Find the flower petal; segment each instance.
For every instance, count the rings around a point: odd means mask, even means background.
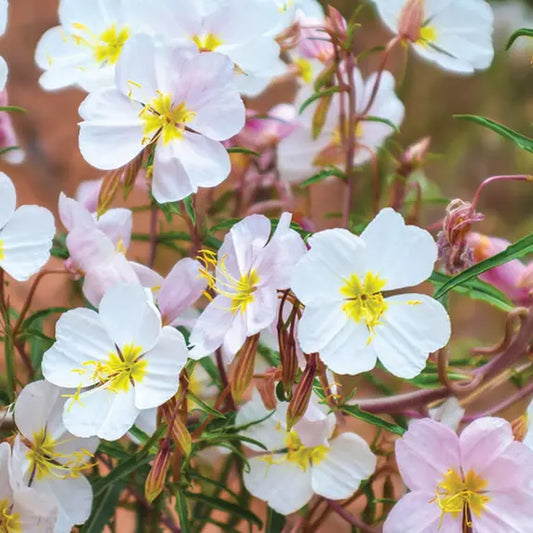
[[[0,229],[3,228],[12,216],[15,211],[16,205],[16,193],[15,188],[10,178],[4,173],[0,171]]]

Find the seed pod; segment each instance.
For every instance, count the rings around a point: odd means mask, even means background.
[[[152,467],[147,477],[145,484],[145,496],[148,502],[152,503],[159,495],[164,490],[167,473],[169,468],[171,455],[172,451],[167,440],[163,438],[160,443],[160,448],[153,463]]]
[[[242,395],[252,380],[255,361],[255,356],[258,348],[259,340],[259,334],[247,338],[243,346],[239,351],[234,374],[231,386],[232,395],[235,401],[239,401]]]

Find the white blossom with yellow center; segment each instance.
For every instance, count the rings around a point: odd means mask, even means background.
[[[308,241],[311,249],[295,267],[291,285],[293,291],[305,307],[298,329],[298,336],[301,347],[307,353],[318,352],[326,365],[333,371],[340,374],[355,374],[370,370],[375,366],[377,358],[391,373],[404,378],[412,378],[421,372],[430,353],[446,345],[450,336],[450,322],[446,310],[439,302],[423,294],[399,294],[388,296],[387,292],[420,284],[430,276],[437,257],[437,247],[431,235],[423,229],[413,226],[406,226],[402,216],[389,208],[382,210],[359,237],[343,229],[327,230],[313,235]]]
[[[153,39],[147,35],[138,35],[131,38],[125,46],[116,68],[116,87],[93,92],[84,100],[79,111],[84,121],[80,124],[80,152],[91,165],[104,170],[111,170],[127,164],[145,150],[153,152],[152,192],[157,201],[161,203],[180,200],[197,191],[199,187],[214,187],[227,178],[231,168],[229,155],[221,142],[230,138],[242,129],[245,119],[245,109],[234,81],[233,64],[228,57],[215,52],[200,53],[192,40],[169,45]]]
[[[242,434],[264,444],[269,453],[257,446],[246,444],[253,450],[262,454],[249,459],[250,470],[243,473],[244,484],[252,495],[268,502],[269,506],[281,514],[289,514],[296,511],[306,504],[314,494],[330,499],[344,499],[350,497],[357,489],[362,481],[371,475],[375,469],[376,459],[366,442],[354,433],[344,433],[332,438],[335,427],[335,417],[325,406],[319,405],[314,396],[304,416],[289,433],[285,425],[287,403],[279,403],[273,414],[265,408],[258,392],[254,391],[253,399],[238,411],[236,425],[244,425],[266,419],[250,426]]]
[[[148,297],[142,286],[138,284],[118,284],[110,289],[101,300],[98,312],[85,309],[75,309],[67,312],[59,320],[56,327],[56,342],[44,355],[42,366],[44,378],[56,385],[72,389],[64,408],[63,421],[70,432],[81,437],[96,436],[110,440],[118,439],[130,429],[141,410],[153,408],[162,404],[175,394],[178,388],[179,373],[187,360],[188,352],[182,334],[172,327],[162,327],[160,314]]]
[[[492,39],[493,21],[494,17],[491,6],[484,0],[373,0],[382,19],[393,32],[399,32],[402,13],[407,4],[419,3],[422,10],[418,39],[410,44],[422,58],[435,63],[442,69],[466,74],[479,70],[487,69],[491,64],[494,54]]]
[[[248,337],[259,333],[272,324],[276,317],[278,302],[277,290],[288,289],[292,268],[305,252],[305,246],[299,234],[290,228],[291,215],[284,212],[271,238],[271,223],[264,215],[251,215],[232,227],[217,255],[206,250],[201,257],[204,267],[202,274],[207,279],[209,287],[208,295],[213,298],[196,322],[190,335],[191,357],[197,359],[211,354],[218,348],[222,347],[229,363]]]

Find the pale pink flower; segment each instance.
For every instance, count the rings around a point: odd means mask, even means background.
[[[521,442],[514,441],[511,425],[503,419],[486,417],[476,420],[463,430],[460,436],[444,424],[428,419],[412,421],[404,436],[396,442],[396,457],[401,475],[410,492],[400,499],[389,515],[384,525],[383,533],[463,533],[465,523],[469,525],[474,533],[530,533],[533,516],[533,494],[530,484],[533,474],[533,452]]]
[[[23,162],[25,158],[25,153],[18,145],[18,140],[13,125],[10,112],[4,111],[0,111],[0,151],[8,148],[10,149],[1,156],[10,164],[19,164]],[[0,106],[4,107],[9,105],[7,90],[3,90],[0,94]]]

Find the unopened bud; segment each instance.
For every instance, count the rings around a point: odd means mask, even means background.
[[[524,414],[517,418],[511,423],[513,435],[515,440],[522,442],[527,434],[529,426],[528,414],[524,412]]]
[[[346,21],[342,15],[337,9],[330,5],[328,5],[328,25],[333,35],[340,41],[345,41],[347,37],[347,26]]]
[[[237,355],[237,361],[233,378],[231,385],[231,389],[232,395],[235,401],[239,401],[245,391],[248,387],[253,377],[253,373],[255,364],[255,356],[257,352],[259,341],[259,334],[247,338],[243,346]]]
[[[302,374],[300,381],[297,385],[287,410],[287,415],[286,424],[289,431],[304,415],[307,410],[311,396],[314,380],[317,370],[317,353],[310,355],[305,368]]]
[[[161,442],[161,446],[156,456],[146,480],[145,485],[145,496],[148,502],[151,504],[164,489],[168,470],[170,465],[170,460],[172,451],[167,441],[163,439]]]
[[[409,0],[405,5],[400,13],[399,26],[399,33],[401,37],[412,42],[417,42],[420,38],[420,31],[424,22],[424,0]]]
[[[189,456],[192,448],[192,438],[185,424],[187,404],[186,399],[182,400],[181,405],[177,407],[175,399],[173,399],[161,406],[161,411],[164,418],[168,425],[168,430],[172,440],[184,456]]]
[[[276,388],[276,383],[279,379],[279,370],[275,368],[267,370],[265,377],[256,380],[256,387],[260,395],[266,409],[270,411],[275,410],[277,405]]]
[[[98,217],[104,214],[111,206],[117,194],[121,179],[122,173],[122,168],[112,171],[104,177],[100,190],[98,200],[97,213]]]

